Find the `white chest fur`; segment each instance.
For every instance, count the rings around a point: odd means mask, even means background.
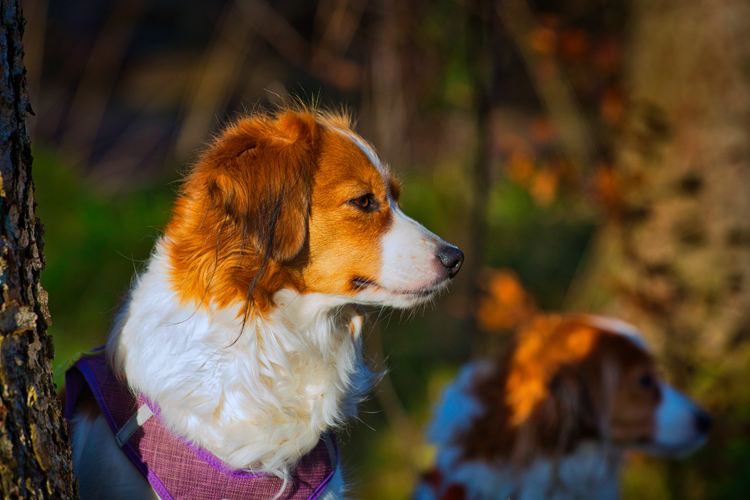
[[[321,433],[339,425],[356,411],[356,403],[369,388],[371,374],[362,361],[360,337],[361,321],[355,308],[346,304],[345,298],[318,294],[301,295],[291,290],[280,290],[274,297],[275,307],[265,318],[253,313],[242,330],[241,305],[218,310],[205,306],[180,307],[168,281],[166,260],[158,247],[147,271],[141,276],[108,341],[107,350],[112,366],[127,379],[132,389],[141,392],[160,406],[162,418],[172,430],[209,451],[233,467],[284,474],[288,466],[317,444]]]

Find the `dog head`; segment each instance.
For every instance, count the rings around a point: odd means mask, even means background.
[[[704,443],[711,425],[708,414],[660,378],[653,359],[635,328],[619,321],[596,316],[538,317],[530,327],[520,333],[494,373],[477,382],[476,394],[487,410],[463,438],[467,458],[505,458],[522,465],[539,456],[560,456],[575,450],[583,441],[595,441],[622,448],[639,448],[655,454],[685,455]]]
[[[247,300],[263,312],[272,306],[274,293],[286,287],[302,293],[320,293],[341,297],[344,302],[409,307],[425,302],[444,289],[461,267],[464,255],[403,213],[399,204],[400,185],[369,144],[352,131],[349,119],[342,115],[326,114],[307,109],[283,110],[275,115],[256,115],[240,119],[220,133],[188,174],[166,233],[165,247],[171,266],[171,282],[181,301],[224,307]]]

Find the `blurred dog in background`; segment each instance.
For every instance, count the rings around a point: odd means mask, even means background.
[[[594,316],[538,316],[528,328],[517,333],[510,347],[496,360],[473,363],[463,368],[454,382],[445,390],[429,429],[429,438],[438,448],[435,467],[424,477],[415,494],[415,500],[460,500],[464,499],[533,500],[618,499],[618,472],[625,450],[634,449],[657,455],[684,456],[704,444],[712,423],[708,414],[659,377],[654,360],[636,328],[617,320]]]

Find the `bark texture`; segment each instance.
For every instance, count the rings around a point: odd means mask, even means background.
[[[613,218],[600,235],[594,275],[588,282],[583,301],[576,305],[612,312],[642,326],[679,383],[688,383],[700,367],[745,363],[750,337],[750,37],[746,36],[750,18],[750,4],[742,0],[634,0],[627,72],[630,114],[622,132],[614,175],[618,191]]]
[[[44,262],[42,251],[42,226],[34,214],[34,191],[31,176],[31,156],[26,113],[31,111],[27,95],[22,43],[23,21],[19,0],[1,0],[2,20],[0,24],[0,114],[0,175],[0,209],[3,223],[0,229],[0,278],[2,301],[0,308],[0,497],[14,499],[60,499],[77,498],[77,489],[72,470],[68,440],[55,392],[50,361],[55,355],[52,340],[45,331],[50,322],[46,294],[39,281]]]

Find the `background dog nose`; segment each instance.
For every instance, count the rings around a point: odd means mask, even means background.
[[[713,424],[713,420],[707,412],[700,410],[695,416],[695,425],[697,430],[702,434],[707,434],[711,429]]]
[[[460,269],[464,259],[464,255],[457,247],[451,246],[446,246],[438,253],[437,257],[441,262],[449,271],[449,277],[452,278],[457,274]]]

